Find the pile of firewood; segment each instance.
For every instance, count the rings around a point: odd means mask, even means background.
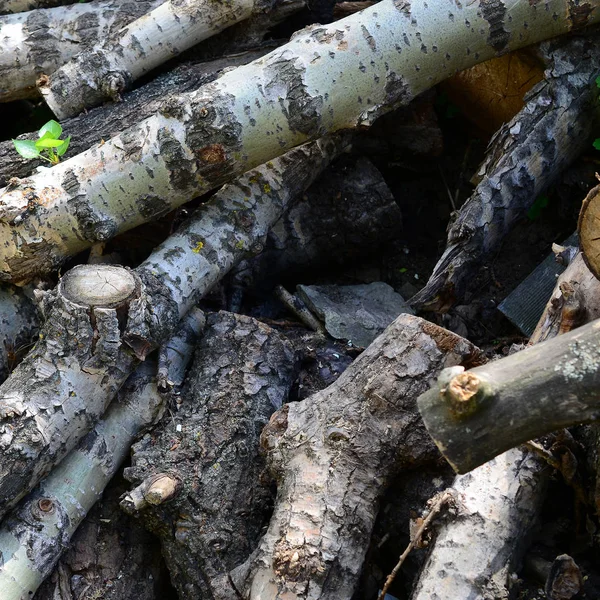
[[[67,154],[52,166],[16,153],[12,140],[0,142],[0,478],[0,600],[149,599],[321,599],[384,598],[387,592],[414,599],[507,598],[518,591],[518,572],[554,469],[560,472],[594,522],[600,498],[578,479],[574,447],[584,447],[591,463],[598,451],[593,424],[576,441],[565,428],[600,418],[599,285],[600,187],[589,192],[579,222],[581,248],[555,247],[561,260],[568,262],[527,346],[499,360],[447,326],[450,309],[464,304],[474,271],[491,258],[534,203],[589,146],[600,115],[596,79],[600,72],[600,0],[432,0],[305,4],[300,0],[102,0],[68,5],[56,0],[0,0],[0,101],[46,105],[71,139]],[[395,242],[403,220],[393,194],[368,155],[383,151],[374,132],[389,126],[407,139],[392,141],[406,152],[438,154],[442,135],[431,119],[434,86],[469,67],[528,46],[539,72],[520,109],[492,137],[470,198],[453,213],[446,246],[426,284],[388,318],[376,314],[375,288],[351,290],[361,298],[352,317],[332,322],[318,303],[339,301],[343,291],[301,287],[295,296],[279,285],[296,271],[352,262]],[[408,530],[408,509],[424,510],[412,519],[413,536],[393,573],[373,568],[372,556],[384,542],[375,527],[393,510]],[[571,598],[585,589],[580,566],[567,554],[539,567],[548,599]],[[267,289],[294,318],[243,315],[246,298]],[[395,579],[414,547],[418,564],[407,592]],[[317,18],[325,22],[276,39]],[[85,519],[107,487],[104,504]],[[394,485],[402,490],[403,499],[389,500]],[[29,131],[18,139],[36,141],[40,135]],[[396,300],[384,285],[376,293]]]

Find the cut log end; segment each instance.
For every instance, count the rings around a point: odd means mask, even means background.
[[[74,303],[97,307],[116,308],[125,304],[139,295],[140,284],[134,273],[122,267],[107,265],[82,265],[74,268],[63,277],[60,283],[60,291],[63,296]]]
[[[586,264],[596,278],[600,280],[600,185],[592,189],[584,200],[582,206],[579,217],[578,226],[578,231],[582,253]]]

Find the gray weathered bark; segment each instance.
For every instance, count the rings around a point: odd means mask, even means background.
[[[268,530],[253,556],[230,575],[242,597],[254,599],[351,599],[355,590],[382,494],[391,477],[400,469],[421,465],[437,456],[416,411],[416,396],[443,367],[479,360],[479,351],[466,340],[417,317],[401,314],[330,387],[300,402],[289,404],[274,414],[260,438],[278,485],[277,499]]]
[[[137,225],[272,158],[298,144],[341,129],[369,125],[379,115],[410,100],[449,75],[492,56],[595,22],[600,16],[596,2],[579,7],[573,0],[549,0],[541,11],[534,4],[513,0],[498,5],[458,4],[449,11],[445,0],[417,3],[386,1],[326,27],[317,26],[296,35],[292,41],[261,59],[223,75],[218,81],[172,100],[161,112],[105,143],[30,178],[12,183],[0,197],[0,272],[4,278],[18,282],[57,266],[68,256]]]
[[[0,468],[0,516],[17,503],[77,442],[92,427],[138,362],[172,335],[179,320],[227,271],[260,241],[286,208],[313,180],[334,155],[346,146],[341,140],[312,143],[295,149],[267,166],[250,172],[218,193],[183,227],[160,247],[135,271],[104,265],[76,267],[63,277],[56,291],[45,297],[47,319],[39,343],[0,388],[0,448],[4,456]]]
[[[440,450],[457,472],[464,473],[482,464],[508,449],[557,429],[600,419],[600,353],[598,349],[600,330],[600,319],[571,332],[528,348],[513,355],[466,372],[454,369],[444,372],[434,387],[419,398],[419,409],[429,432]]]
[[[40,321],[40,316],[36,306],[22,291],[12,286],[0,286],[0,383],[5,380],[18,361],[26,352],[36,339]]]
[[[273,3],[268,0],[232,0],[216,3],[209,0],[168,0],[107,39],[100,39],[94,47],[79,53],[76,57],[59,68],[38,86],[43,98],[59,120],[77,115],[85,109],[99,104],[107,99],[118,100],[122,92],[130,87],[133,82],[163,63],[191,47],[238,22],[248,19],[254,12],[268,12]]]
[[[544,80],[528,93],[525,106],[515,118],[502,127],[490,143],[487,157],[480,171],[481,180],[473,194],[460,210],[457,219],[450,225],[446,247],[425,287],[410,300],[411,305],[423,310],[446,310],[464,297],[466,286],[475,266],[498,249],[504,238],[519,218],[523,217],[536,199],[588,145],[600,115],[595,79],[600,69],[600,36],[570,39],[567,43],[553,41],[544,46],[544,53],[551,59]]]
[[[162,413],[164,399],[158,392],[154,379],[156,364],[149,360],[132,376],[105,417],[82,441],[78,448],[69,454],[52,472],[5,520],[0,530],[0,595],[3,600],[25,600],[31,597],[45,578],[49,575],[61,555],[69,547],[69,540],[89,510],[99,498],[108,482],[112,478],[127,455],[131,442],[141,429],[154,423]]]
[[[272,501],[269,477],[264,476],[265,462],[259,455],[259,435],[272,413],[285,403],[295,376],[295,358],[290,345],[281,334],[252,318],[223,312],[209,316],[207,329],[199,345],[182,394],[183,400],[178,412],[133,447],[132,467],[125,470],[125,477],[138,485],[163,473],[180,482],[178,491],[165,503],[137,503],[130,492],[121,503],[128,511],[139,515],[145,526],[160,537],[172,581],[181,599],[238,598],[227,575],[229,571],[244,561],[257,544]]]
[[[135,0],[124,2],[117,0],[104,0],[100,2],[79,3],[0,17],[0,102],[7,102],[22,98],[36,97],[39,93],[35,83],[40,76],[50,74],[81,51],[82,47],[90,46],[105,38],[159,5],[161,0]]]

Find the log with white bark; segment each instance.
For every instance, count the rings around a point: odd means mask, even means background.
[[[231,572],[231,580],[242,597],[254,599],[351,599],[356,589],[381,497],[393,475],[403,468],[410,468],[425,464],[438,456],[420,420],[416,407],[416,397],[444,367],[479,360],[479,351],[465,339],[417,317],[404,314],[397,318],[331,386],[300,402],[290,403],[274,414],[261,436],[261,442],[278,486],[275,508],[268,529],[257,550],[246,563]]]
[[[543,45],[543,53],[549,61],[544,80],[528,93],[525,106],[511,121],[503,126],[490,143],[486,159],[477,176],[481,179],[473,194],[461,208],[455,221],[450,225],[446,247],[425,287],[410,300],[411,305],[422,310],[445,310],[463,300],[475,267],[498,250],[504,238],[520,218],[524,217],[536,198],[550,186],[567,166],[589,147],[599,118],[596,78],[600,69],[600,37],[596,35],[567,41],[553,41]]]
[[[535,455],[515,447],[465,475],[457,476],[451,487],[455,500],[455,509],[441,526],[426,562],[413,589],[411,600],[461,599],[474,598],[493,600],[509,597],[512,576],[529,541],[528,534],[534,526],[544,499],[547,480],[549,475],[544,463]]]
[[[457,472],[464,473],[482,464],[508,449],[552,431],[573,425],[598,420],[600,415],[600,319],[560,336],[530,347],[513,355],[469,371],[450,369],[444,372],[432,389],[419,397],[419,409],[429,432],[439,449]]]
[[[117,0],[104,0],[100,2],[80,3],[10,15],[0,16],[0,103],[39,96],[36,81],[40,76],[50,74],[81,51],[83,47],[91,46],[161,4],[159,0],[135,0],[128,2]]]
[[[25,12],[40,8],[50,8],[74,3],[73,0],[0,0],[0,15]]]
[[[44,296],[46,322],[37,345],[0,388],[0,448],[3,458],[0,468],[0,517],[4,514],[66,455],[101,416],[112,398],[139,361],[172,335],[179,320],[237,262],[258,244],[287,207],[346,144],[338,140],[311,143],[293,150],[276,161],[250,172],[222,190],[178,231],[161,246],[135,271],[104,265],[79,266],[65,274],[55,292]]]
[[[132,375],[105,416],[81,442],[21,504],[7,516],[0,529],[0,597],[4,600],[25,600],[31,597],[45,578],[49,575],[63,552],[68,548],[71,537],[87,513],[100,497],[107,483],[115,474],[128,453],[132,441],[140,431],[156,422],[164,408],[164,397],[159,394],[154,380],[156,365],[153,361],[147,361]]]
[[[255,547],[267,520],[272,500],[271,482],[265,473],[264,459],[259,455],[259,437],[271,414],[285,403],[296,375],[297,359],[289,343],[282,334],[250,317],[221,312],[209,316],[207,328],[198,347],[183,390],[180,409],[132,447],[132,466],[125,470],[125,477],[138,486],[123,497],[122,505],[127,511],[139,516],[145,527],[158,535],[173,584],[181,600],[186,599],[236,597],[227,573],[244,561]]]
[[[228,0],[224,2],[215,2],[211,0],[168,0],[155,9],[129,24],[117,33],[105,39],[100,39],[94,47],[84,51],[58,69],[42,82],[39,89],[47,104],[59,120],[77,115],[85,109],[99,104],[108,99],[119,100],[123,91],[131,87],[132,83],[163,63],[202,41],[241,21],[248,19],[253,13],[268,12],[274,4],[269,0]]]
[[[549,0],[541,11],[536,4],[515,0],[448,5],[446,0],[419,2],[384,0],[379,4],[333,24],[309,28],[267,56],[223,75],[218,81],[170,101],[160,112],[103,144],[27,179],[12,182],[0,195],[0,273],[4,279],[20,281],[56,267],[68,257],[98,241],[103,241],[221,184],[303,142],[340,129],[369,125],[377,116],[411,99],[450,75],[494,55],[594,23],[600,18],[598,0],[580,6],[572,0]]]
[[[2,285],[0,289],[0,383],[5,380],[20,358],[27,353],[23,351],[28,349],[35,341],[40,323],[40,316],[35,303],[30,300],[23,291],[12,286]]]

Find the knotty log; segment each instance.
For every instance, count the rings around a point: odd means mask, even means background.
[[[379,115],[409,101],[452,73],[503,52],[595,22],[600,16],[599,6],[586,3],[582,11],[569,0],[551,0],[539,11],[535,4],[509,0],[497,10],[490,5],[460,4],[448,11],[446,0],[417,3],[386,1],[326,27],[316,26],[298,34],[290,42],[261,59],[223,75],[219,80],[190,94],[179,96],[156,114],[105,143],[30,178],[14,182],[0,195],[0,272],[4,278],[18,282],[59,265],[67,256],[133,227],[278,155],[297,144],[340,129],[369,125]]]
[[[59,461],[95,423],[138,362],[172,335],[179,320],[213,285],[263,237],[293,199],[305,189],[335,154],[345,147],[342,140],[312,143],[295,149],[267,166],[249,173],[221,191],[177,232],[153,253],[136,271],[102,265],[76,267],[62,278],[56,291],[44,296],[46,321],[39,343],[0,388],[0,448],[4,456],[0,469],[0,515],[7,511]]]
[[[181,599],[237,597],[227,573],[246,559],[256,545],[272,504],[272,494],[263,459],[259,455],[259,435],[272,413],[285,403],[295,377],[296,361],[291,347],[281,334],[250,317],[222,312],[209,316],[207,329],[198,348],[183,391],[179,411],[133,447],[132,466],[125,470],[125,477],[144,489],[142,501],[136,487],[123,498],[122,505],[127,511],[139,515],[145,527],[159,536],[172,581]],[[154,490],[154,498],[148,496]]]
[[[34,491],[11,513],[7,516],[0,529],[0,595],[3,600],[23,600],[32,596],[44,579],[49,575],[60,556],[68,547],[70,538],[89,510],[98,499],[126,456],[133,439],[141,429],[155,422],[161,413],[164,399],[158,392],[154,379],[156,364],[149,360],[132,376],[107,414],[83,440],[77,449],[70,453]]]
[[[443,367],[462,363],[467,364],[479,358],[479,351],[466,340],[417,317],[401,314],[330,387],[300,402],[290,403],[274,414],[260,438],[278,487],[275,509],[268,528],[257,550],[247,562],[231,573],[231,579],[242,596],[250,599],[271,598],[351,599],[355,590],[382,494],[393,475],[401,469],[424,464],[435,458],[437,454],[418,416],[415,398]]]
[[[497,251],[504,238],[519,218],[523,217],[536,199],[584,149],[588,148],[600,112],[595,81],[600,67],[600,36],[591,36],[586,38],[575,38],[567,42],[553,41],[543,45],[543,51],[550,61],[543,80],[527,94],[525,107],[510,122],[503,126],[490,143],[486,159],[478,175],[481,179],[473,194],[461,208],[457,218],[450,226],[445,250],[435,267],[425,287],[410,300],[411,305],[423,310],[446,310],[463,298],[474,268],[489,255]]]
[[[528,348],[513,355],[467,372],[451,369],[443,373],[434,387],[419,398],[419,409],[429,432],[440,450],[457,472],[464,473],[482,464],[508,449],[557,429],[600,419],[600,353],[598,349],[600,330],[600,319],[571,332]]]
[[[95,106],[108,99],[119,100],[122,92],[131,87],[134,81],[163,63],[198,43],[236,23],[248,19],[254,12],[268,12],[274,3],[267,0],[231,0],[225,3],[216,3],[209,0],[168,0],[147,14],[134,21],[117,33],[104,40],[100,39],[94,47],[81,53],[58,69],[42,82],[39,89],[45,101],[59,120],[74,116],[89,107]]]
[[[116,0],[104,0],[100,2],[79,3],[0,17],[0,103],[37,96],[36,80],[42,75],[51,73],[81,51],[82,47],[90,46],[105,38],[159,5],[161,0],[134,0],[127,2]]]

